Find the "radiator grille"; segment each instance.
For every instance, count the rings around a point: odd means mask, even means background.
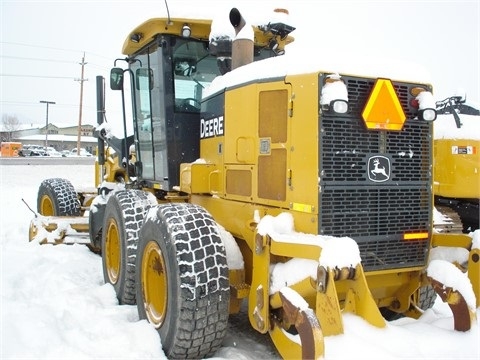
[[[415,109],[411,108],[409,90],[414,84],[393,83],[407,118],[402,131],[387,131],[367,130],[361,117],[362,112],[374,84],[374,80],[342,77],[347,84],[349,99],[349,112],[344,116],[334,116],[322,115],[320,119],[320,157],[319,234],[338,236],[349,236],[356,240],[360,249],[363,267],[367,270],[374,270],[421,265],[425,264],[428,241],[402,241],[404,232],[419,231],[429,231],[431,202],[430,183],[431,170],[430,166],[431,156],[430,139],[431,127],[429,123],[415,119]],[[375,183],[369,179],[369,159],[378,155],[388,158],[390,162],[391,175],[387,182]]]
[[[356,240],[360,249],[363,267],[367,270],[418,265],[425,261],[427,241],[412,242],[403,240],[403,234],[408,230],[428,231],[429,218],[429,195],[427,189],[378,187],[343,187],[337,186],[331,187],[325,186],[321,195],[321,209],[320,213],[321,223],[320,233],[325,235],[348,236]]]
[[[406,245],[404,241],[396,239],[391,239],[382,237],[375,241],[359,241],[359,245],[363,266],[368,271],[419,265],[423,265],[426,261],[428,244],[427,240],[409,241]]]

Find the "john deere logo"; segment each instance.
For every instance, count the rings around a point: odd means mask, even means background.
[[[368,163],[368,176],[370,181],[377,182],[384,182],[390,179],[391,174],[390,159],[386,157],[377,155],[378,156],[373,156],[369,158]]]

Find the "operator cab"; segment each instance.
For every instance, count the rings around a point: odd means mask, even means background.
[[[199,122],[202,92],[219,73],[215,58],[208,53],[208,42],[182,38],[177,36],[162,35],[129,60],[131,64],[130,68],[135,77],[136,85],[132,87],[136,153],[136,173],[143,181],[150,182],[161,190],[169,190],[178,183],[178,170],[181,162],[191,162],[199,157]]]
[[[135,176],[141,186],[157,189],[161,192],[167,192],[179,185],[179,164],[193,162],[200,157],[200,118],[202,94],[214,79],[230,70],[231,39],[211,42],[209,38],[211,22],[206,20],[189,20],[188,24],[185,19],[151,19],[135,29],[124,44],[123,52],[128,56],[125,60],[129,65],[129,69],[114,67],[111,72],[110,87],[114,90],[121,90],[124,95],[124,78],[129,80],[132,104],[132,116],[134,135],[126,140],[123,149],[129,149],[131,144],[135,144],[135,166],[131,176]],[[257,30],[260,43],[255,43],[254,61],[278,55],[268,44],[274,35],[268,32]],[[294,40],[286,35],[281,42],[282,51],[287,42]],[[124,96],[122,97],[124,108],[124,121],[126,121]],[[190,32],[187,37],[185,31],[187,27]]]

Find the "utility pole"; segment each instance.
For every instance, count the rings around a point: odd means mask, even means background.
[[[43,100],[39,102],[41,103],[45,103],[46,105],[46,119],[45,136],[45,151],[47,151],[48,143],[48,123],[49,105],[52,104],[56,104],[55,102],[51,101],[45,101]]]
[[[79,81],[80,83],[80,95],[79,116],[78,126],[77,147],[77,155],[80,155],[81,141],[81,136],[82,116],[83,94],[83,83],[84,81],[88,81],[88,79],[84,79],[84,67],[87,63],[85,61],[85,53],[84,53],[82,58],[82,62],[80,63],[81,67],[81,78],[79,79],[75,79],[75,81]]]

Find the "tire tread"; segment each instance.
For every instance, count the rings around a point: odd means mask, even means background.
[[[229,311],[229,284],[227,260],[224,246],[219,234],[216,222],[202,207],[187,203],[180,204],[167,204],[156,206],[156,216],[148,216],[144,225],[148,222],[163,222],[167,225],[169,236],[175,248],[177,265],[179,270],[179,295],[180,311],[174,323],[165,324],[174,335],[170,348],[165,350],[167,358],[182,359],[190,358],[195,359],[210,356],[219,348],[226,334]]]
[[[52,178],[43,180],[39,187],[37,203],[37,210],[41,213],[41,200],[44,195],[49,196],[55,208],[55,216],[79,216],[81,209],[77,194],[74,187],[69,180],[61,178]]]

